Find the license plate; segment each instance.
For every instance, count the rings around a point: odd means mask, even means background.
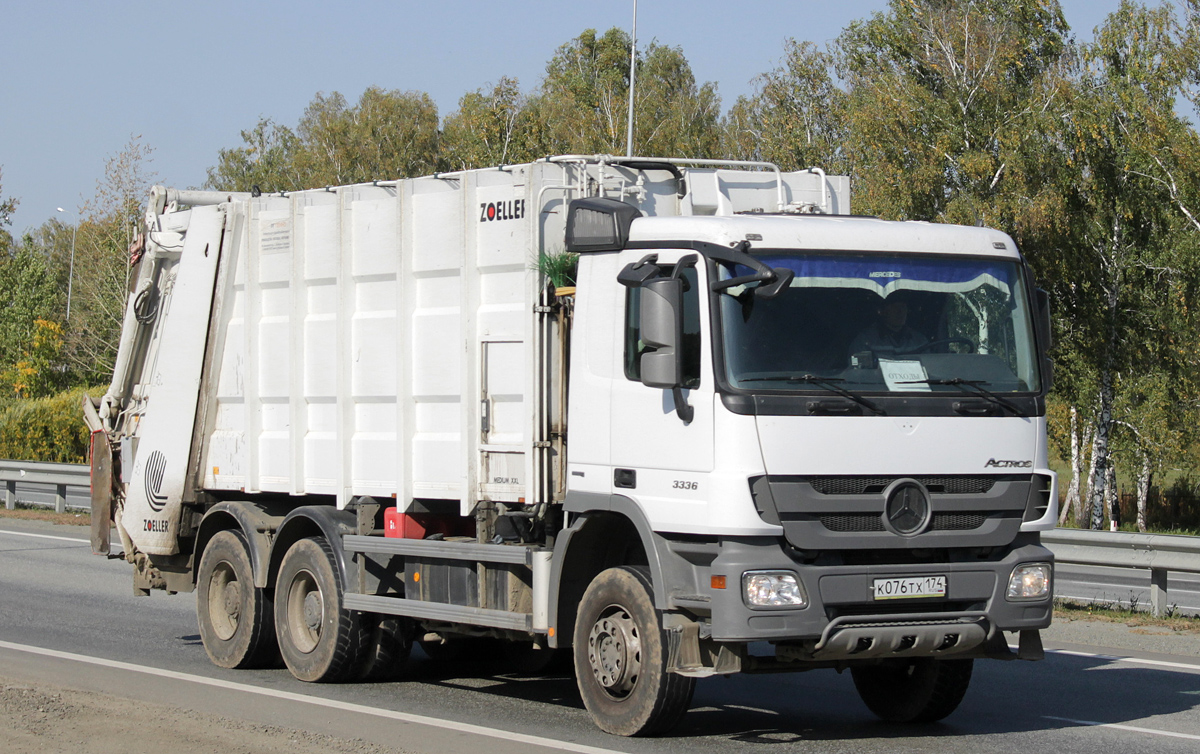
[[[876,600],[933,597],[942,597],[946,595],[947,589],[947,578],[943,575],[875,579],[873,583],[873,598]]]

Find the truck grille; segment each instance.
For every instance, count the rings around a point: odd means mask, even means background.
[[[867,476],[826,476],[822,477],[809,477],[808,482],[816,492],[826,495],[854,495],[881,494],[892,482],[901,477]],[[991,490],[996,480],[996,476],[939,476],[935,477],[911,477],[923,485],[933,494],[985,494]]]
[[[854,513],[852,514],[835,514],[823,515],[819,517],[820,522],[827,530],[835,532],[880,532],[885,531],[880,513]],[[929,531],[964,531],[976,529],[982,526],[987,518],[987,513],[936,513],[932,516]]]

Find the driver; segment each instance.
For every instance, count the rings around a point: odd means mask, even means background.
[[[882,301],[878,308],[876,321],[861,331],[851,343],[850,354],[856,354],[867,351],[900,354],[912,352],[927,344],[929,340],[907,324],[909,306],[906,298],[894,294]]]

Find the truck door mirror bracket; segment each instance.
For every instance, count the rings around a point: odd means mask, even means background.
[[[715,281],[711,285],[711,289],[716,292],[732,287],[758,282],[762,284],[754,289],[755,295],[767,299],[776,297],[789,285],[794,276],[794,272],[786,268],[771,268],[748,253],[750,246],[749,241],[742,241],[727,251],[714,251],[707,255],[715,261],[745,266],[753,270],[753,274]]]
[[[641,286],[647,281],[660,275],[660,271],[656,264],[658,256],[657,254],[648,254],[638,261],[627,264],[618,275],[617,280],[619,284],[629,288],[636,288]]]

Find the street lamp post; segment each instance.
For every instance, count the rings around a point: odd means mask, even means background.
[[[71,302],[73,281],[73,268],[74,262],[76,237],[78,225],[78,220],[73,225],[72,241],[69,267],[68,288],[68,295],[66,309],[66,319],[68,323],[70,319]],[[58,206],[57,211],[61,213],[67,213],[64,208]]]

